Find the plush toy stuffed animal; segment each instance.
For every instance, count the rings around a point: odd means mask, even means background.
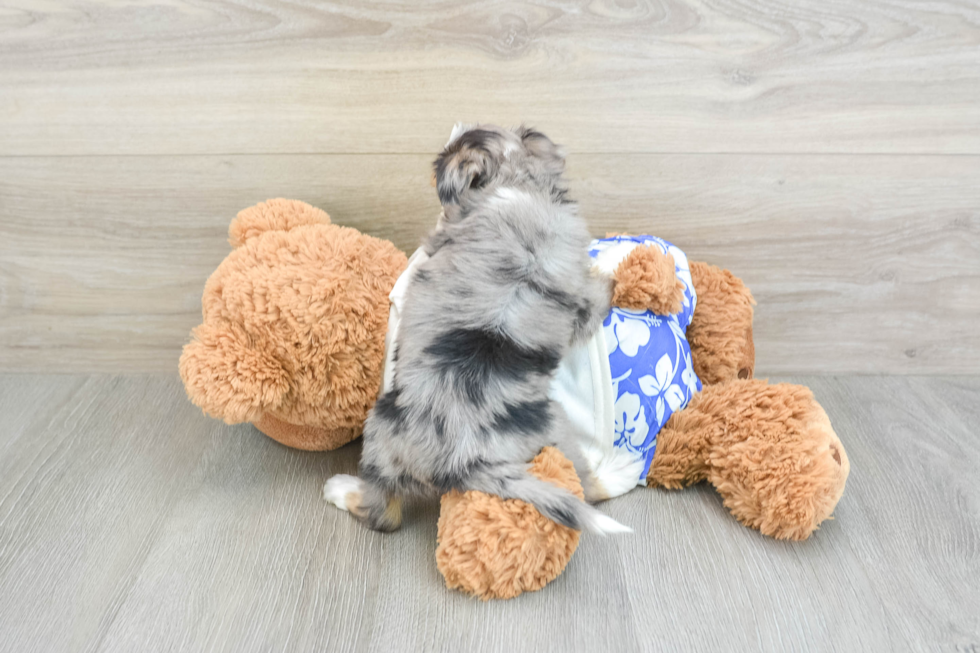
[[[672,414],[655,437],[654,451],[644,477],[645,486],[677,489],[706,480],[719,491],[727,508],[742,523],[774,538],[799,540],[807,538],[832,512],[842,495],[849,470],[848,458],[825,412],[806,387],[754,380],[753,301],[745,285],[728,271],[701,262],[690,263],[690,281],[696,289],[696,307],[686,330],[693,367],[704,387]],[[578,542],[578,533],[548,520],[522,501],[505,501],[476,492],[450,493],[442,497],[437,563],[449,586],[483,598],[510,598],[542,587],[562,572]],[[648,309],[659,315],[682,314],[682,287],[675,272],[675,260],[656,246],[636,247],[617,267],[613,314],[604,327],[608,335],[623,307],[635,313]],[[547,449],[533,461],[532,472],[581,496],[581,485],[570,463],[555,449]],[[635,400],[615,409],[616,439],[628,439],[631,415],[638,413]],[[651,395],[670,395],[655,368]],[[621,486],[612,492],[619,495],[628,488]]]
[[[368,412],[376,400],[381,379],[389,309],[388,295],[408,260],[391,242],[364,235],[357,230],[333,225],[325,212],[302,202],[276,198],[241,211],[229,227],[229,243],[235,248],[208,279],[203,293],[203,323],[194,329],[192,341],[185,346],[178,366],[190,399],[207,413],[230,424],[251,422],[262,432],[285,445],[306,450],[332,450],[359,436]]]
[[[663,317],[687,314],[683,328],[694,375],[685,375],[678,362],[687,353],[678,350],[669,371],[629,369],[634,391],[608,400],[619,439],[631,440],[634,452],[645,453],[640,476],[608,475],[609,496],[620,494],[636,484],[673,489],[706,480],[714,485],[739,522],[779,539],[805,539],[832,513],[842,493],[849,468],[847,456],[824,411],[805,387],[753,380],[752,296],[742,282],[729,272],[697,261],[682,270],[664,241],[614,236],[595,248],[629,247],[627,255],[614,257],[615,308],[604,329],[627,354],[645,344],[626,323],[641,317],[653,325]],[[271,200],[241,212],[229,229],[234,249],[207,282],[203,300],[204,319],[181,356],[180,371],[191,401],[230,424],[248,421],[283,444],[309,450],[331,450],[357,437],[383,382],[390,294],[408,261],[391,243],[331,224],[326,214],[299,201]],[[474,492],[450,493],[442,497],[437,563],[449,586],[483,598],[507,598],[542,587],[561,573],[577,546],[579,534],[546,519],[528,504]],[[534,474],[581,494],[581,485],[570,463],[557,450],[547,448],[532,462]],[[574,402],[576,379],[574,362],[563,362],[558,376],[564,379],[566,399]],[[637,432],[643,414],[653,423],[652,412],[667,421],[657,433]],[[645,395],[645,414],[627,394]]]

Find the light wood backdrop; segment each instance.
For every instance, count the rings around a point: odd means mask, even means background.
[[[200,294],[207,276],[227,253],[225,227],[239,209],[272,196],[295,197],[319,205],[340,222],[413,248],[438,213],[428,165],[456,120],[533,124],[567,147],[572,190],[598,235],[610,229],[649,232],[669,238],[694,257],[729,267],[749,283],[757,298],[758,373],[963,373],[980,370],[980,1],[722,0],[475,2],[292,2],[212,0],[106,1],[0,0],[0,371],[174,371],[180,347],[199,318]]]

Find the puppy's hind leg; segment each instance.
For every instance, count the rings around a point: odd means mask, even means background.
[[[323,489],[325,499],[339,508],[348,511],[368,528],[378,531],[389,532],[400,529],[402,518],[402,509],[400,497],[376,484],[354,476],[339,474],[328,479]]]
[[[386,474],[381,471],[391,468],[388,453],[390,449],[387,445],[402,426],[401,410],[397,404],[399,392],[395,389],[384,394],[378,401],[366,420],[363,437],[364,442],[360,464],[360,477],[339,474],[328,479],[323,489],[325,499],[343,510],[348,511],[369,528],[380,531],[394,531],[400,527],[402,518],[401,503],[398,490],[403,489],[391,473]]]

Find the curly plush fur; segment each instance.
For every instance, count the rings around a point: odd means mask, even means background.
[[[690,267],[697,294],[697,307],[686,334],[692,351],[692,361],[696,373],[703,383],[712,384],[735,378],[746,379],[753,377],[755,353],[752,328],[754,300],[749,290],[740,279],[727,270],[701,262],[693,262]]]
[[[513,598],[523,592],[538,590],[561,574],[578,545],[580,532],[546,519],[530,504],[516,499],[501,501],[495,496],[473,491],[462,493],[454,490],[442,496],[438,527],[437,566],[446,579],[447,588],[463,590],[484,600]],[[531,473],[538,478],[568,490],[580,499],[584,498],[583,490],[572,464],[556,448],[546,447],[532,462]]]
[[[203,296],[203,323],[193,330],[193,340],[184,348],[179,367],[190,399],[209,414],[230,423],[251,421],[268,435],[290,446],[311,450],[333,449],[358,436],[379,391],[389,308],[388,293],[407,264],[406,256],[388,241],[367,236],[353,229],[331,225],[326,213],[307,204],[288,200],[272,200],[242,211],[229,227],[230,241],[236,248],[208,279]]]
[[[790,384],[769,384],[760,380],[736,380],[704,388],[685,409],[675,413],[658,435],[657,452],[647,480],[648,485],[675,489],[706,480],[714,485],[723,498],[725,505],[740,522],[765,534],[780,539],[804,540],[830,515],[841,497],[849,471],[849,460],[826,414],[807,388]]]
[[[650,310],[659,315],[666,315],[679,312],[682,306],[684,285],[675,272],[675,261],[672,255],[661,252],[657,247],[643,246],[634,248],[620,264],[615,275],[616,283],[612,300],[612,305],[624,308],[642,310]]]

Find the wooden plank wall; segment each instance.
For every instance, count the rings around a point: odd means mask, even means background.
[[[729,267],[749,283],[757,298],[758,373],[966,373],[980,369],[980,7],[976,1],[722,0],[475,2],[290,2],[229,0],[81,1],[0,0],[0,371],[172,371],[186,334],[198,321],[203,282],[227,252],[226,225],[239,209],[272,196],[296,197],[320,205],[336,220],[412,249],[438,213],[428,165],[456,120],[533,124],[567,147],[571,188],[597,235],[615,229],[657,233],[702,259]]]

